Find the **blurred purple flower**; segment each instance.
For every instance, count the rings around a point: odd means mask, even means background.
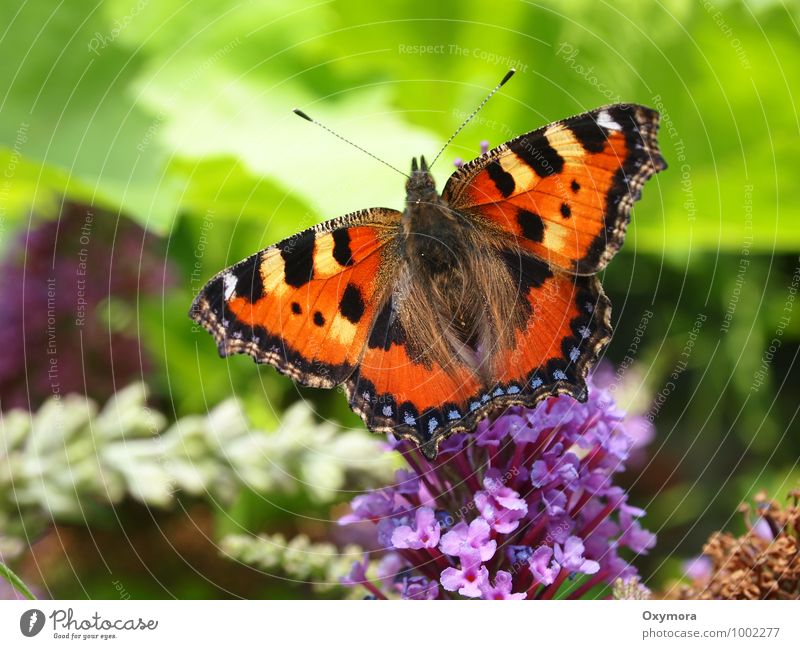
[[[711,577],[713,570],[713,564],[710,558],[704,555],[700,555],[684,562],[683,566],[684,574],[695,582],[705,582]]]
[[[436,520],[434,511],[427,507],[420,507],[416,512],[415,526],[402,525],[395,528],[392,537],[392,543],[394,547],[404,549],[408,548],[412,549],[433,548],[439,543],[440,535],[440,524]]]
[[[472,551],[463,553],[460,557],[460,568],[448,567],[441,572],[440,582],[447,591],[458,591],[458,593],[467,597],[480,597],[482,588],[488,583],[488,569],[481,564],[481,558],[478,552]]]
[[[459,556],[464,553],[472,551],[478,552],[482,561],[487,561],[493,557],[498,543],[490,538],[491,529],[489,524],[481,517],[475,519],[468,525],[464,522],[460,522],[442,537],[440,545],[441,551],[445,554],[453,556]]]
[[[142,296],[155,295],[171,282],[162,243],[130,220],[80,204],[65,203],[58,219],[39,222],[18,234],[16,242],[7,246],[0,267],[0,348],[0,406],[2,410],[18,407],[34,410],[48,397],[76,392],[104,402],[117,386],[139,379],[151,364],[135,333],[135,309]]]
[[[547,586],[553,583],[560,570],[558,563],[552,560],[553,554],[553,549],[548,546],[544,545],[537,548],[533,553],[528,560],[528,566],[534,578],[535,583]]]
[[[504,600],[509,600],[524,599],[527,597],[526,593],[512,593],[513,585],[512,574],[501,570],[497,572],[494,584],[484,583],[481,589],[481,595],[483,599]]]
[[[571,573],[581,573],[589,575],[594,574],[599,571],[600,567],[596,561],[585,559],[583,555],[585,550],[584,545],[580,538],[575,536],[570,536],[565,542],[562,548],[559,544],[555,544],[554,549],[554,560],[564,569]]]

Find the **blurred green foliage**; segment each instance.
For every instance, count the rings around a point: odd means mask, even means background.
[[[785,311],[800,252],[800,185],[798,181],[799,3],[763,0],[719,2],[506,2],[497,7],[475,0],[452,3],[297,2],[293,3],[148,0],[67,1],[46,10],[34,3],[10,0],[0,5],[0,88],[0,251],[10,241],[9,232],[29,227],[29,216],[57,218],[62,195],[127,215],[166,238],[167,256],[179,271],[178,286],[140,305],[135,325],[157,368],[146,380],[173,419],[208,411],[235,393],[256,426],[272,429],[295,400],[308,399],[320,417],[361,427],[340,394],[300,389],[270,368],[255,367],[248,358],[218,359],[211,337],[194,329],[185,314],[195,292],[216,271],[308,225],[369,205],[401,206],[403,182],[396,174],[291,114],[296,105],[402,170],[414,155],[433,153],[511,64],[519,73],[454,142],[444,158],[472,158],[483,138],[495,144],[559,118],[612,101],[643,102],[662,111],[662,150],[671,168],[647,184],[623,250],[603,275],[618,329],[607,358],[625,364],[646,310],[653,313],[631,358],[642,383],[636,398],[654,403],[669,390],[653,416],[659,433],[643,465],[629,474],[633,502],[648,509],[647,526],[660,535],[656,552],[639,562],[645,583],[657,587],[678,574],[679,560],[698,552],[709,531],[729,525],[737,505],[764,486],[777,498],[798,480],[797,369],[800,305]],[[250,532],[322,533],[297,522],[297,514],[327,518],[330,512],[295,496],[267,520],[258,514],[260,500],[243,494],[235,510]],[[184,596],[225,595],[207,584],[184,586],[177,575],[167,588]],[[705,317],[683,371],[671,382],[699,313]],[[277,583],[246,592],[283,597],[295,592]],[[101,577],[89,595],[116,596]],[[152,582],[136,591],[140,597],[165,592]],[[441,187],[450,170],[443,163],[435,171]],[[764,359],[775,337],[782,341],[773,358]],[[135,509],[134,520],[153,527],[153,520]]]

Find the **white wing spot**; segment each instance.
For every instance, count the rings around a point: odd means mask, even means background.
[[[502,388],[498,387],[492,394],[492,396],[497,397],[501,396],[504,394],[504,390]]]
[[[411,426],[414,425],[415,421],[414,417],[409,413],[405,413],[404,417],[404,421],[407,425]]]
[[[512,385],[508,387],[507,392],[509,394],[516,394],[520,392],[520,388],[517,386]]]
[[[594,310],[594,306],[591,302],[587,302],[585,305],[585,308],[588,313],[592,313]]]
[[[553,376],[556,380],[565,380],[567,379],[566,375],[563,371],[559,369],[554,371]]]
[[[384,416],[388,417],[392,416],[392,408],[390,405],[386,405],[382,407],[382,412]]]
[[[587,338],[592,334],[587,326],[583,326],[579,329],[579,333],[582,338]]]
[[[578,348],[573,346],[569,353],[570,360],[571,359],[574,363],[580,356],[580,352]]]
[[[461,416],[458,410],[453,409],[448,412],[448,418],[451,420],[456,420],[460,418]]]
[[[471,403],[470,404],[470,411],[474,411],[481,407],[479,402],[473,402]]]
[[[602,127],[613,130],[621,130],[621,126],[615,121],[613,119],[607,110],[603,110],[598,113],[596,120],[597,124]]]
[[[428,423],[428,430],[429,434],[433,432],[438,426],[438,420],[435,418],[431,418]]]
[[[235,293],[236,286],[238,281],[236,277],[231,273],[225,274],[223,279],[224,283],[224,297],[226,301],[230,300]]]
[[[362,396],[363,396],[363,398],[366,402],[370,402],[371,400],[371,396],[369,392],[367,391],[365,391]]]
[[[540,387],[543,383],[542,379],[537,377],[531,381],[531,387],[535,389],[536,388]]]

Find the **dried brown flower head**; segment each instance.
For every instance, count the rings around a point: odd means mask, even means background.
[[[767,498],[765,493],[759,493],[755,498],[756,506],[744,505],[740,508],[744,516],[748,531],[738,538],[727,532],[714,532],[704,546],[703,555],[711,561],[710,573],[704,578],[698,579],[690,586],[681,586],[679,593],[679,599],[713,599],[717,600],[738,599],[800,599],[800,494],[800,489],[789,494],[790,502],[785,508]]]

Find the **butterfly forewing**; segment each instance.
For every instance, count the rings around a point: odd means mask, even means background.
[[[521,246],[541,259],[572,273],[593,274],[605,266],[622,244],[633,203],[639,198],[642,185],[654,173],[666,167],[657,145],[658,113],[641,106],[622,104],[597,109],[544,127],[502,145],[465,165],[450,178],[442,194],[452,208],[486,219],[493,225],[516,236]]]
[[[377,208],[355,213],[327,222],[293,236],[250,257],[214,277],[196,298],[190,315],[214,336],[221,355],[248,353],[258,362],[269,363],[304,385],[329,388],[342,383],[355,370],[385,288],[381,273],[383,248],[395,235],[399,226],[400,212]]]

